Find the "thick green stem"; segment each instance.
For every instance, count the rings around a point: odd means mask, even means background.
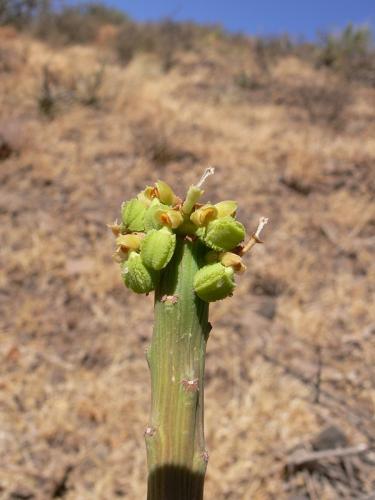
[[[151,373],[152,396],[151,419],[145,433],[147,449],[149,474],[147,500],[202,500],[204,478],[208,456],[205,448],[203,414],[205,349],[210,327],[208,321],[208,304],[197,297],[193,289],[193,278],[198,269],[202,250],[199,242],[193,242],[178,237],[176,249],[172,260],[162,273],[160,282],[155,292],[155,320],[152,342],[147,355]]]

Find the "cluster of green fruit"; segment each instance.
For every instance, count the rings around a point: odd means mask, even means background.
[[[176,245],[176,238],[198,239],[207,247],[206,262],[194,276],[194,290],[201,299],[208,302],[220,300],[232,294],[235,287],[234,273],[246,270],[241,258],[241,245],[245,236],[245,227],[235,219],[237,204],[233,201],[225,201],[215,204],[199,204],[198,200],[204,192],[199,185],[191,185],[184,201],[177,197],[169,185],[159,180],[153,187],[148,186],[135,198],[123,203],[121,209],[121,224],[115,224],[111,227],[116,236],[116,250],[115,255],[121,264],[123,280],[126,286],[137,293],[148,293],[155,289],[161,272],[172,259]]]

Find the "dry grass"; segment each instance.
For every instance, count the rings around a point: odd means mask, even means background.
[[[207,165],[217,166],[217,174],[207,186],[207,199],[234,198],[240,202],[240,216],[251,232],[261,214],[272,219],[265,235],[266,245],[253,251],[234,298],[211,306],[212,333],[207,358],[206,434],[210,457],[206,487],[206,499],[247,500],[313,498],[318,499],[361,498],[375,489],[374,469],[363,460],[339,462],[340,474],[334,478],[332,467],[283,473],[287,457],[297,448],[309,449],[318,432],[333,424],[345,433],[350,445],[366,442],[374,446],[374,346],[375,324],[374,293],[375,195],[374,174],[375,149],[374,90],[357,86],[345,110],[345,122],[338,128],[305,113],[292,113],[288,102],[278,99],[280,89],[288,90],[288,85],[321,85],[322,74],[297,59],[284,57],[270,69],[265,89],[243,91],[233,81],[244,68],[245,54],[214,39],[199,53],[183,53],[167,75],[153,56],[138,55],[126,68],[108,63],[98,91],[99,106],[86,106],[79,100],[65,98],[78,76],[86,82],[106,57],[98,47],[72,47],[55,51],[38,42],[16,36],[6,40],[7,50],[22,54],[27,45],[27,57],[21,65],[9,65],[0,77],[0,124],[17,123],[28,136],[15,153],[0,160],[1,197],[0,296],[0,498],[92,500],[144,498],[146,470],[143,430],[147,422],[149,403],[149,377],[144,355],[152,330],[152,298],[137,298],[123,288],[117,266],[110,260],[114,242],[105,225],[116,217],[121,202],[160,177],[183,191]],[[54,117],[44,118],[37,107],[42,71],[47,64],[55,79],[57,105]],[[320,388],[317,373],[321,364]]]

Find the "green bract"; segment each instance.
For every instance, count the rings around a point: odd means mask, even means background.
[[[201,299],[207,302],[211,302],[223,299],[233,294],[235,286],[234,277],[234,272],[232,268],[223,266],[220,262],[214,264],[210,264],[203,267],[195,274],[194,281],[194,290]]]
[[[148,293],[155,289],[158,276],[156,272],[151,269],[148,269],[143,263],[139,254],[135,252],[131,252],[129,258],[122,265],[122,275],[125,285],[133,291],[140,294],[144,293]]]
[[[233,249],[241,242],[242,242],[245,236],[245,230],[243,225],[232,217],[226,216],[214,220],[209,223],[206,228],[199,228],[196,234],[207,246],[217,251],[228,251]]]
[[[144,231],[144,218],[147,206],[138,199],[133,199],[123,203],[121,207],[122,222],[126,230],[131,231]]]
[[[169,262],[173,255],[176,243],[176,235],[171,232],[167,227],[164,227],[158,231],[153,229],[149,231],[141,243],[141,250],[140,255],[145,266],[155,270],[162,270]]]

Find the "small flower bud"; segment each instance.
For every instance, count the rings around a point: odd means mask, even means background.
[[[194,290],[201,299],[207,302],[212,302],[226,298],[228,296],[232,295],[235,287],[234,276],[234,270],[230,267],[226,267],[220,263],[213,263],[215,264],[210,264],[203,267],[195,274],[194,281]]]
[[[176,235],[171,232],[166,226],[159,230],[150,230],[142,241],[140,254],[142,259],[143,264],[149,268],[156,270],[160,270],[167,266],[173,255],[176,243]]]
[[[121,209],[122,221],[127,231],[144,231],[144,219],[147,206],[138,199],[133,199],[123,203]]]
[[[206,228],[199,228],[197,231],[197,236],[209,247],[217,251],[229,251],[236,247],[245,237],[245,230],[242,224],[229,216],[225,216],[214,220],[209,223]]]
[[[234,201],[228,200],[226,200],[215,204],[215,206],[218,212],[218,217],[232,216],[236,213],[237,207],[237,203]]]
[[[148,293],[155,289],[157,278],[157,273],[153,270],[146,267],[143,263],[140,255],[135,252],[131,252],[127,261],[122,264],[122,277],[124,282],[127,287],[136,293]]]
[[[194,206],[202,195],[204,191],[199,187],[194,185],[193,185],[189,187],[186,198],[182,206],[182,210],[184,214],[189,215],[193,210]]]
[[[155,186],[156,194],[159,199],[161,203],[172,206],[178,203],[179,199],[175,194],[172,189],[168,184],[163,181],[160,180],[156,182]]]
[[[208,225],[207,224],[211,221],[217,218],[218,212],[217,208],[214,205],[206,204],[196,210],[191,214],[190,219],[195,225],[199,227]]]
[[[186,215],[190,215],[194,208],[194,206],[198,201],[204,192],[202,186],[208,177],[214,174],[215,169],[212,167],[208,167],[210,168],[206,168],[203,174],[200,179],[196,185],[191,185],[188,190],[185,201],[183,203],[182,208],[182,212]]]

